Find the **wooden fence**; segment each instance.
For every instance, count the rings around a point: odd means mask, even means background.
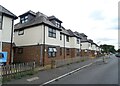
[[[38,67],[35,62],[29,62],[27,63],[23,63],[8,65],[4,66],[0,66],[0,80],[2,77],[2,81],[8,81],[9,80],[23,77],[25,75],[32,75],[35,71],[36,68],[37,70],[37,71],[46,69],[46,67],[43,67],[39,65]],[[53,60],[55,59],[51,60],[51,64],[50,64],[52,69],[53,68],[54,68],[69,64],[82,61],[89,59],[88,57],[78,57],[74,58],[70,58],[59,60]]]
[[[2,81],[6,81],[10,80],[14,78],[15,79],[16,78],[20,78],[25,75],[28,74],[32,74],[34,71],[35,66],[36,68],[35,62],[30,62],[28,63],[24,63],[16,64],[1,66],[0,69],[0,74],[2,77],[1,76],[2,80]]]
[[[56,68],[57,67],[58,67],[69,64],[82,61],[89,59],[88,57],[76,57],[74,58],[70,58],[59,60],[55,60],[55,64],[54,62]]]

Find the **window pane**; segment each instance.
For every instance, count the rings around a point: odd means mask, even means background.
[[[23,20],[20,22],[24,23],[26,21]]]
[[[54,57],[56,56],[54,51],[52,54],[53,58]]]
[[[53,37],[56,37],[56,34],[53,34]]]
[[[57,52],[57,49],[55,48],[53,48],[54,52]]]
[[[56,33],[56,30],[53,29],[53,33]]]
[[[52,37],[52,34],[53,33],[49,32],[49,37]]]
[[[53,37],[56,38],[56,30],[51,28],[49,28],[48,31],[48,35],[49,37]]]
[[[24,18],[21,18],[21,20],[24,20]]]
[[[48,32],[52,32],[52,29],[51,28],[47,29],[50,31]]]
[[[53,48],[49,48],[48,51],[49,52],[53,52]]]
[[[29,18],[27,17],[29,16],[25,16],[25,19]]]
[[[29,21],[27,20],[26,18],[25,22]]]

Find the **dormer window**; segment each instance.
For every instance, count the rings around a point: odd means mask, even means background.
[[[21,17],[20,22],[22,23],[26,23],[28,20],[28,16],[23,16],[25,17]]]
[[[57,20],[55,23],[58,28],[60,28],[61,25],[59,21],[58,23]]]

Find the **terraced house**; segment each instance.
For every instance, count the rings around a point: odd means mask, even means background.
[[[93,42],[93,40],[87,38],[87,34],[86,36],[84,33],[74,32],[77,34],[81,37],[81,56],[84,57],[91,57],[89,58],[94,57],[95,57],[99,55],[100,53],[100,48],[97,44]]]
[[[7,64],[11,63],[12,61],[12,52],[13,54],[12,50],[12,46],[13,42],[12,43],[13,39],[13,35],[14,25],[14,20],[17,19],[17,16],[15,15],[11,12],[2,6],[0,4],[0,52],[7,52]]]
[[[15,43],[14,50],[14,62],[29,62],[34,61],[39,64],[44,65],[50,64],[52,59],[56,60],[63,59],[71,58],[80,57],[80,58],[85,56],[89,57],[90,56],[92,57],[97,50],[96,46],[98,46],[91,40],[87,39],[87,37],[84,33],[74,32],[72,30],[64,28],[62,25],[62,21],[54,16],[47,16],[44,14],[40,12],[38,12],[36,13],[30,10],[30,11],[27,12],[19,16],[20,18],[20,22],[15,25],[14,36],[15,41],[13,42]],[[99,51],[99,46],[98,48],[98,53]]]
[[[60,59],[73,58],[80,55],[80,40],[81,38],[75,34],[75,33],[70,30],[67,30],[61,25],[62,21],[54,16],[46,16],[45,14],[38,12],[36,13],[32,11],[29,11],[19,16],[20,17],[20,21],[19,23],[15,25],[15,31],[14,29],[15,35],[14,33],[15,44],[14,51],[15,49],[14,56],[14,62],[25,62],[34,61],[41,64],[45,65],[50,63],[51,61],[51,59]]]

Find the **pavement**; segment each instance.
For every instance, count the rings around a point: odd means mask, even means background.
[[[61,84],[80,84],[80,85],[81,86],[81,84],[88,84],[88,85],[91,84],[95,84],[97,85],[94,86],[99,86],[98,84],[103,84],[101,85],[100,86],[105,86],[103,85],[105,84],[109,84],[111,85],[112,83],[112,86],[115,86],[115,83],[117,86],[118,82],[118,74],[119,76],[118,71],[118,58],[117,58],[114,56],[110,57],[112,58],[106,59],[107,62],[103,63],[102,61],[99,61],[91,65],[90,66],[78,71],[77,71],[74,73],[58,80],[56,81],[54,81],[48,84],[54,84],[52,85]]]
[[[97,62],[98,61],[102,61],[102,57],[100,57],[96,59],[90,59],[83,62],[75,63],[68,65],[63,66],[58,68],[51,69],[42,71],[40,71],[37,73],[33,75],[24,77],[20,79],[15,80],[15,79],[5,83],[6,84],[10,84],[8,85],[13,84],[37,84],[41,85],[53,79],[63,75],[77,69],[85,66],[86,65]]]

